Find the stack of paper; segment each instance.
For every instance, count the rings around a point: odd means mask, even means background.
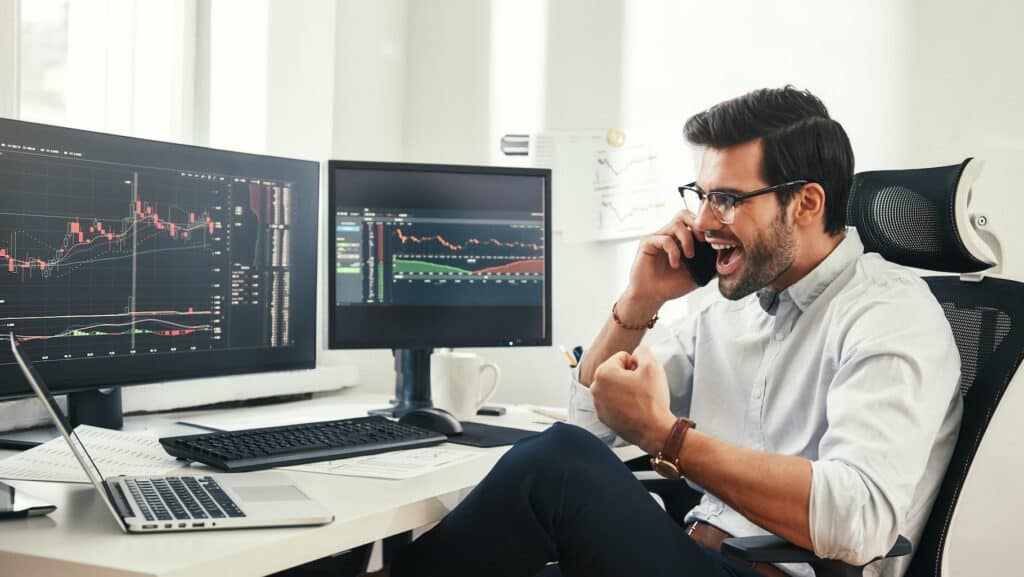
[[[456,464],[466,462],[480,456],[486,452],[436,447],[425,447],[331,461],[294,466],[288,468],[300,471],[347,476],[352,476],[399,480],[434,472]]]
[[[105,476],[125,475],[129,476],[162,475],[184,464],[166,453],[156,438],[143,435],[83,425],[79,425],[75,432],[100,471]],[[51,481],[73,483],[89,483],[88,478],[62,436],[48,442],[0,461],[0,479]]]

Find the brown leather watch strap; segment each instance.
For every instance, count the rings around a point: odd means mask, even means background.
[[[676,421],[671,430],[662,449],[661,454],[662,458],[673,463],[678,469],[678,463],[680,451],[687,432],[690,429],[696,427],[695,421],[680,416]]]

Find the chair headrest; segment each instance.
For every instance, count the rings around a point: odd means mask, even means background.
[[[1000,264],[997,255],[979,234],[977,226],[985,226],[986,218],[973,219],[968,210],[972,184],[980,173],[982,162],[969,157],[960,164],[922,169],[871,171],[859,173],[854,176],[847,207],[847,224],[856,228],[867,252],[878,252],[887,260],[908,266],[936,271],[966,273],[981,271]]]

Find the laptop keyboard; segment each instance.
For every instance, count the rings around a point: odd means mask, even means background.
[[[230,517],[245,517],[245,514],[223,490],[212,476],[201,477],[183,476],[144,479],[126,478],[123,482],[147,521],[163,521],[197,519],[212,519]]]

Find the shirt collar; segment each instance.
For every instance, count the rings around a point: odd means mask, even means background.
[[[845,237],[824,260],[805,276],[783,291],[800,308],[801,312],[805,311],[838,276],[845,269],[863,254],[864,247],[855,228],[847,227],[845,233]],[[774,314],[780,295],[774,293],[770,286],[758,291],[759,302],[762,308],[770,314]]]

